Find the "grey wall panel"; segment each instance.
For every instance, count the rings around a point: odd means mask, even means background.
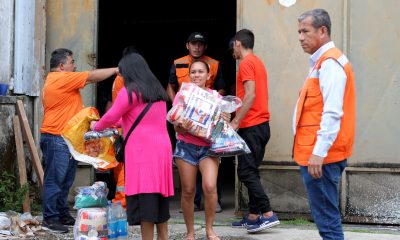
[[[0,83],[4,83],[9,84],[12,74],[13,50],[14,12],[14,0],[4,0],[0,2],[0,43],[1,41],[0,48]]]
[[[35,0],[15,0],[15,22],[14,61],[14,93],[21,94],[25,94],[38,97],[39,93],[38,89],[32,86],[38,85],[33,80],[34,45],[34,36],[35,14]]]
[[[399,164],[400,148],[400,127],[398,123],[400,116],[400,70],[399,66],[400,60],[400,16],[397,12],[400,8],[400,1],[394,0],[377,1],[373,0],[351,0],[349,4],[351,29],[350,34],[350,56],[354,69],[356,77],[357,101],[357,132],[355,146],[355,151],[350,163],[361,165],[373,163],[378,165],[389,164]]]
[[[264,61],[268,72],[269,82],[269,107],[271,115],[270,125],[271,127],[271,139],[267,146],[265,158],[272,161],[281,161],[292,162],[291,157],[293,140],[292,119],[295,104],[300,90],[308,72],[308,59],[309,55],[303,52],[299,43],[297,31],[298,23],[297,19],[303,12],[317,7],[327,9],[331,16],[333,24],[333,32],[332,37],[336,44],[340,49],[343,45],[343,1],[318,0],[298,1],[294,6],[287,8],[280,5],[278,1],[253,0],[249,1],[240,0],[238,3],[238,29],[247,28],[254,32],[256,40],[254,49],[255,53]]]

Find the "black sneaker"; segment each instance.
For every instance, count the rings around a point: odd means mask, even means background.
[[[59,220],[43,220],[42,225],[44,227],[49,229],[53,232],[60,233],[66,233],[68,232],[68,228],[65,226],[61,224]]]
[[[68,216],[62,217],[60,219],[60,223],[67,226],[74,226],[75,222],[75,219],[70,215],[66,215]]]

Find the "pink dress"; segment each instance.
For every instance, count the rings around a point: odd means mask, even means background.
[[[165,102],[160,101],[154,103],[129,137],[125,150],[125,192],[126,196],[144,193],[159,193],[165,197],[174,196],[174,191],[172,169],[172,148],[167,129],[167,124],[166,120],[167,108]],[[137,100],[135,93],[132,93],[132,103],[129,105],[127,91],[124,86],[120,91],[112,107],[99,121],[95,126],[96,131],[102,130],[115,124],[121,119],[122,126],[125,137],[131,126],[142,111],[147,105]]]

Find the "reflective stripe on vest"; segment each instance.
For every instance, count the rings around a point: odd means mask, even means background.
[[[355,123],[356,117],[355,100],[355,86],[353,70],[346,56],[337,48],[333,48],[325,52],[316,63],[314,68],[309,75],[301,91],[297,105],[296,120],[296,133],[294,147],[294,160],[301,166],[306,166],[314,148],[317,138],[317,132],[320,128],[320,124],[323,110],[323,97],[320,89],[319,80],[319,70],[323,61],[330,58],[336,60],[343,68],[347,77],[346,85],[344,94],[343,109],[343,113],[340,130],[337,137],[324,160],[324,164],[336,162],[343,160],[351,156],[355,133]]]
[[[180,87],[183,82],[190,82],[189,77],[189,68],[192,61],[192,58],[188,55],[181,58],[175,60],[174,63],[176,70],[176,74],[179,86]],[[206,83],[206,87],[212,89],[214,89],[214,85],[216,78],[218,67],[219,62],[218,61],[207,56],[203,56],[199,59],[203,60],[209,64],[210,70],[210,78]]]

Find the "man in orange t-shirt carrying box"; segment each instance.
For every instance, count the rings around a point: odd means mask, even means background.
[[[43,155],[43,161],[45,169],[42,199],[43,205],[43,226],[48,228],[56,232],[68,232],[68,228],[64,225],[74,225],[75,220],[70,214],[67,199],[70,188],[74,181],[77,163],[72,157],[66,143],[62,137],[61,134],[68,121],[77,113],[84,108],[80,90],[90,83],[95,83],[104,80],[113,75],[118,73],[118,68],[113,68],[99,69],[82,72],[75,72],[76,66],[73,57],[73,52],[68,49],[57,49],[52,52],[50,62],[50,71],[47,76],[42,92],[42,99],[44,110],[44,114],[41,131],[40,145]]]
[[[277,217],[271,208],[268,196],[266,194],[261,183],[258,169],[263,159],[265,151],[265,147],[269,140],[270,136],[268,101],[268,82],[267,73],[263,63],[253,52],[254,40],[254,35],[250,30],[242,29],[235,34],[233,45],[233,52],[232,56],[240,60],[236,84],[236,94],[242,101],[242,106],[236,113],[235,118],[231,121],[231,125],[234,129],[238,129],[239,134],[249,146],[251,153],[239,156],[238,159],[237,173],[240,181],[244,183],[248,190],[249,202],[249,214],[240,221],[232,223],[232,227],[247,228],[248,233],[255,233],[274,226],[280,223]]]

